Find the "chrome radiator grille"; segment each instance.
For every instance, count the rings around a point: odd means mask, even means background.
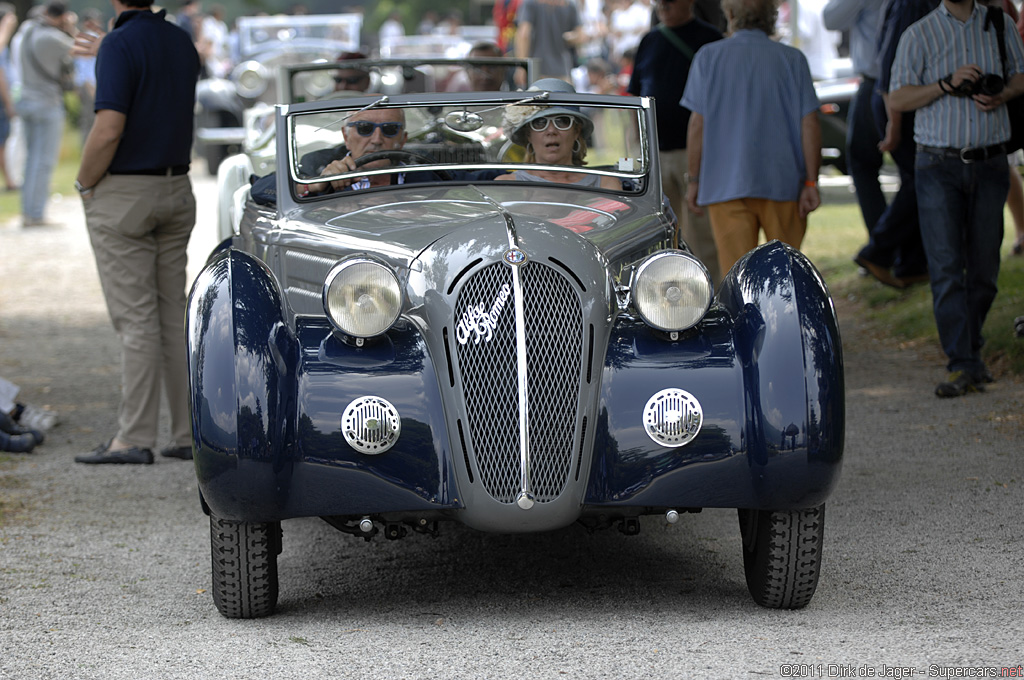
[[[462,322],[457,332],[457,358],[468,419],[469,445],[479,470],[480,480],[487,493],[500,502],[512,503],[521,489],[521,466],[516,319],[511,268],[503,263],[486,267],[468,280],[460,293],[455,310],[455,319]],[[530,262],[520,267],[524,301],[530,466],[529,473],[531,491],[538,503],[556,499],[571,474],[577,418],[583,335],[583,321],[579,297],[565,277],[546,265]]]

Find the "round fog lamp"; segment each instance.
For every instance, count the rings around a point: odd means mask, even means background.
[[[685,330],[697,324],[705,314],[710,306],[713,290],[712,283],[705,267],[694,256],[681,252],[662,252],[653,255],[641,264],[635,275],[632,290],[634,305],[645,322],[655,328],[669,332]]]
[[[329,274],[324,286],[323,298],[324,308],[329,318],[339,330],[351,336],[365,338],[382,334],[394,324],[401,310],[402,295],[397,277],[391,269],[381,263],[371,260],[359,259],[344,262],[334,267]]]

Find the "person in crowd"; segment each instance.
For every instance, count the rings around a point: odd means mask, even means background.
[[[111,0],[116,15],[115,28],[98,43],[96,119],[84,149],[75,187],[80,193],[103,294],[122,348],[122,398],[116,435],[87,454],[76,456],[75,461],[87,464],[151,464],[158,433],[161,392],[163,386],[170,414],[171,445],[159,452],[165,457],[192,459],[187,362],[184,333],[187,245],[195,222],[196,204],[188,174],[193,131],[195,89],[202,65],[194,43],[187,33],[165,19],[165,11],[152,12],[152,0]]]
[[[198,25],[201,20],[201,4],[199,0],[182,0],[176,20],[177,25],[185,31],[189,36],[193,43],[197,42],[201,33],[201,27]]]
[[[629,94],[654,97],[657,119],[659,155],[663,190],[676,214],[682,239],[705,265],[715,283],[721,280],[716,249],[710,223],[706,215],[695,215],[686,209],[688,159],[686,133],[691,111],[679,105],[695,53],[704,45],[723,39],[722,34],[714,27],[693,16],[694,0],[658,0],[656,8],[660,24],[642,39],[637,50],[634,66],[628,89]]]
[[[473,91],[486,92],[508,90],[507,70],[505,66],[480,64],[478,65],[469,65],[463,70],[458,71],[449,81],[445,89],[450,92]],[[467,55],[468,58],[495,58],[504,56],[497,44],[487,41],[481,41],[473,45]]]
[[[229,44],[229,32],[225,19],[225,10],[222,5],[216,4],[211,6],[208,14],[202,18],[200,23],[201,29],[200,50],[203,61],[210,77],[219,78],[227,78],[231,72],[232,66]]]
[[[16,108],[24,126],[26,150],[21,197],[23,226],[35,226],[48,224],[45,213],[53,172],[58,159],[60,142],[62,138],[65,118],[64,95],[65,83],[70,87],[71,58],[69,53],[74,39],[64,31],[67,9],[63,2],[55,0],[46,5],[38,21],[25,27],[20,44],[21,95]]]
[[[879,73],[878,44],[884,0],[829,0],[824,7],[822,15],[824,26],[830,31],[849,31],[850,57],[854,71],[861,80],[847,112],[846,160],[866,229],[870,233],[887,206],[879,179],[879,172],[883,163],[883,156],[878,147],[881,140],[873,115],[871,101]]]
[[[397,41],[405,36],[405,30],[402,21],[402,16],[400,12],[393,10],[382,24],[378,32],[379,43],[383,45]]]
[[[540,76],[546,78],[558,78],[568,82],[574,63],[573,48],[584,40],[579,14],[575,0],[522,0],[517,12],[517,21],[515,39],[515,56],[519,58],[537,58]],[[520,67],[515,74],[515,84],[521,87],[526,86],[526,70]]]
[[[840,33],[826,28],[823,16],[824,8],[827,0],[790,0],[790,5],[796,4],[797,9],[795,38],[783,41],[800,49],[807,59],[812,78],[816,80],[833,78],[836,74],[836,63],[839,57],[838,46],[842,37]]]
[[[695,53],[680,105],[691,111],[687,136],[689,184],[687,190],[688,208],[698,216],[707,208],[723,275],[740,257],[757,245],[760,229],[768,239],[778,239],[799,249],[805,234],[808,214],[820,205],[817,180],[820,167],[821,131],[817,116],[818,104],[806,58],[799,50],[771,40],[778,12],[774,0],[723,0],[731,37],[705,45]],[[771,171],[766,173],[763,158],[772,158]]]
[[[356,68],[351,67],[347,68],[339,68],[334,74],[335,92],[343,92],[341,91],[364,93],[370,89],[371,75],[369,71],[362,67]],[[361,52],[345,51],[338,56],[337,61],[343,64],[347,61],[367,59],[367,55]]]
[[[1003,208],[1009,188],[1005,142],[1011,137],[1006,102],[1024,92],[1024,43],[1000,9],[987,10],[971,0],[943,0],[937,8],[907,29],[899,41],[892,70],[888,105],[900,112],[915,111],[916,181],[921,232],[928,263],[933,300],[933,308],[940,341],[948,360],[946,379],[936,385],[935,394],[940,397],[957,397],[982,388],[993,379],[981,356],[984,322],[996,294],[1003,229]],[[1012,30],[1004,30],[1007,80],[1001,88],[979,86],[984,74],[1003,74],[996,28],[986,19],[990,10]]]
[[[609,15],[608,38],[610,58],[617,61],[629,50],[635,50],[641,39],[651,29],[652,9],[648,0],[616,0]]]
[[[879,75],[872,98],[873,115],[880,138],[878,150],[890,153],[899,171],[900,183],[897,193],[869,232],[869,240],[853,260],[870,275],[885,285],[897,288],[904,288],[928,280],[926,259],[919,226],[914,166],[915,148],[913,138],[914,114],[894,111],[886,104],[892,65],[900,38],[907,28],[933,10],[940,0],[894,0],[886,5],[878,40]]]
[[[559,105],[551,106],[523,104],[505,106],[503,126],[510,140],[526,149],[525,163],[581,167],[586,164],[587,140],[594,128],[592,121],[576,107]],[[547,181],[582,186],[597,186],[609,189],[621,189],[621,183],[616,178],[586,174],[571,171],[533,170],[519,170],[497,176],[497,180]],[[543,91],[575,93],[575,88],[560,79],[551,78],[537,80],[527,91]]]
[[[0,177],[3,181],[5,190],[9,192],[18,190],[17,184],[8,171],[6,160],[6,145],[11,133],[12,120],[17,116],[11,86],[8,74],[11,67],[10,58],[9,44],[18,24],[17,18],[14,6],[9,3],[0,3]]]
[[[74,68],[75,86],[79,99],[79,117],[78,124],[81,144],[84,145],[92,126],[95,115],[94,108],[96,84],[95,79],[95,56],[79,56],[75,55],[74,60]],[[98,36],[104,32],[101,23],[102,17],[96,9],[86,9],[82,16],[81,30]]]

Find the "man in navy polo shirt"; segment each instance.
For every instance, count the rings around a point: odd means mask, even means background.
[[[191,459],[191,441],[184,331],[186,270],[186,249],[195,218],[196,207],[188,172],[192,139],[195,90],[201,60],[188,34],[151,9],[152,0],[111,0],[117,16],[114,29],[102,39],[96,61],[96,120],[85,145],[76,186],[82,197],[99,276],[111,320],[122,344],[122,395],[118,431],[111,440],[75,460],[84,463],[152,463],[157,433],[162,384],[165,389],[171,417],[171,443],[161,454],[176,458]]]

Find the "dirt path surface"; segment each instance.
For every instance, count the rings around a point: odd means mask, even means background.
[[[956,400],[937,400],[930,391],[943,372],[937,352],[900,349],[863,331],[851,306],[840,305],[848,383],[846,460],[841,484],[828,505],[824,572],[812,605],[800,612],[767,611],[753,604],[746,592],[735,511],[708,510],[671,526],[650,517],[637,538],[610,531],[591,535],[576,527],[542,536],[490,536],[450,525],[437,540],[419,537],[365,544],[312,519],[285,522],[279,614],[263,621],[226,621],[215,610],[210,596],[208,520],[200,512],[191,464],[161,458],[152,466],[83,467],[71,459],[113,434],[119,394],[119,352],[105,312],[77,198],[66,197],[50,213],[63,226],[24,230],[17,224],[0,225],[0,374],[22,386],[22,399],[58,410],[62,420],[38,452],[0,460],[0,679],[126,678],[627,678],[866,677],[949,677],[954,666],[1015,667],[1024,662],[1023,578],[1024,384],[1003,378],[986,393]],[[192,251],[193,272],[212,243],[212,180],[197,181],[202,217]]]

